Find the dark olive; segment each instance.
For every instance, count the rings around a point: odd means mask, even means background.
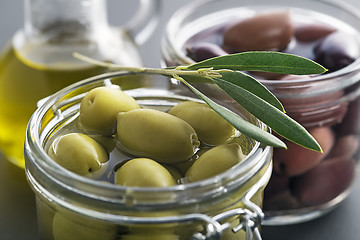
[[[322,65],[326,68],[328,68],[330,72],[336,71],[345,67],[349,65],[359,58],[360,54],[360,41],[353,36],[343,32],[333,32],[326,37],[320,42],[316,45],[314,49],[315,57],[315,61]]]
[[[285,49],[291,40],[294,29],[289,11],[275,11],[277,12],[261,13],[259,14],[247,19],[243,19],[230,25],[224,32],[224,48],[232,52],[253,51],[269,50],[278,51]]]
[[[204,42],[200,42],[202,43],[193,44],[187,47],[186,46],[187,56],[189,57],[195,61],[196,62],[202,61],[211,58],[228,54],[227,52],[217,45],[215,44]]]

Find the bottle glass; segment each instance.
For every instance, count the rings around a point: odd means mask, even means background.
[[[159,0],[140,1],[139,12],[123,27],[110,26],[107,21],[107,5],[105,0],[24,0],[24,25],[22,29],[18,30],[10,41],[0,52],[0,149],[6,158],[18,166],[24,169],[23,147],[24,143],[26,126],[32,113],[36,108],[36,102],[70,84],[85,78],[104,72],[104,68],[89,64],[74,58],[72,53],[77,52],[100,60],[133,66],[139,66],[143,65],[137,46],[145,41],[156,25],[160,8]]]

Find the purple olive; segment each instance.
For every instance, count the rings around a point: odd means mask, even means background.
[[[281,210],[294,209],[299,208],[302,206],[301,205],[297,199],[291,193],[289,189],[277,194],[270,198],[265,197],[264,200],[264,207],[263,205],[264,210],[274,211]]]
[[[334,146],[327,157],[328,158],[340,157],[345,158],[351,158],[355,155],[358,150],[360,143],[359,137],[353,134],[348,134],[350,135],[343,136],[337,139],[337,140]]]
[[[288,45],[292,37],[294,29],[289,11],[278,11],[272,12],[261,13],[249,18],[235,22],[225,29],[223,39],[224,48],[228,49],[232,52],[253,51],[269,50],[278,51],[284,50]]]
[[[333,32],[326,37],[315,46],[314,51],[315,57],[315,61],[322,65],[326,68],[328,68],[330,72],[336,71],[347,66],[353,62],[360,57],[360,42],[354,37],[348,34],[341,32]]]
[[[334,143],[334,135],[332,131],[329,127],[317,127],[309,130],[310,134],[318,141],[324,152],[322,153],[307,149],[301,146],[291,142],[286,141],[288,149],[276,149],[274,152],[274,171],[281,174],[285,174],[288,176],[297,176],[302,174],[308,171],[312,168],[319,164],[324,157],[328,154],[332,147]]]
[[[338,130],[338,134],[342,136],[350,134],[352,134],[360,132],[360,120],[359,122],[360,116],[360,98],[357,99],[349,104],[348,110]]]
[[[203,42],[202,43],[194,44],[186,47],[187,55],[189,57],[195,61],[196,62],[202,61],[211,58],[228,54],[227,52],[217,45],[215,44]]]
[[[304,24],[296,27],[295,30],[294,35],[297,40],[303,42],[310,42],[315,41],[321,38],[326,36],[331,33],[336,31],[336,29],[330,26],[321,24]]]
[[[338,160],[324,161],[310,171],[292,180],[292,190],[295,196],[304,204],[309,206],[324,203],[333,199],[336,197],[348,188],[352,181],[354,176],[355,166],[355,161],[351,159],[344,159]]]
[[[289,177],[285,175],[281,174],[278,174],[274,172],[273,173],[268,184],[265,189],[264,194],[265,198],[271,198],[276,195],[288,189],[289,185]]]

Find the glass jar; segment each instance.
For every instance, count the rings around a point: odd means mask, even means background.
[[[101,67],[97,67],[74,58],[73,53],[78,52],[97,59],[132,66],[142,66],[143,62],[138,50],[138,44],[142,44],[150,35],[156,26],[160,9],[160,0],[140,0],[139,12],[123,27],[116,27],[108,25],[106,0],[24,0],[24,26],[16,32],[12,39],[0,52],[0,149],[9,161],[24,169],[23,145],[25,137],[26,126],[32,113],[36,108],[37,101],[51,94],[72,83],[97,74],[103,73],[105,69]]]
[[[135,98],[142,107],[149,108],[156,107],[164,111],[178,102],[195,98],[189,89],[187,94],[179,94],[175,89],[169,90],[166,83],[169,79],[160,75],[119,73],[115,78],[108,78],[115,75],[105,74],[93,77],[65,88],[43,101],[32,117],[28,126],[25,147],[26,173],[29,183],[36,195],[38,222],[42,239],[71,239],[73,235],[80,239],[145,239],[210,239],[260,239],[259,228],[263,215],[261,210],[264,188],[270,177],[272,170],[272,147],[264,146],[246,137],[242,138],[243,146],[248,146],[246,159],[223,173],[212,178],[196,182],[161,188],[126,187],[80,176],[65,169],[52,160],[46,153],[46,147],[59,132],[68,131],[78,116],[80,101],[89,90],[101,86],[120,86],[129,79],[141,85],[142,81],[152,81],[151,86],[130,88],[124,91]],[[266,130],[266,126],[249,114],[239,106],[239,113],[249,121]],[[109,163],[109,174],[112,174],[114,166]],[[117,152],[112,152],[109,157],[116,156]]]
[[[342,59],[344,50],[354,58],[339,69],[331,69],[331,64],[324,66],[330,69],[329,73],[316,76],[292,76],[266,75],[262,73],[251,73],[278,97],[283,104],[287,114],[304,126],[318,141],[325,152],[321,155],[286,141],[289,150],[274,149],[274,170],[268,186],[265,190],[264,203],[265,220],[263,224],[274,225],[289,224],[311,220],[328,212],[338,205],[347,197],[356,178],[359,165],[360,95],[360,12],[343,2],[307,0],[303,1],[274,0],[270,2],[263,0],[229,0],[217,1],[209,0],[192,2],[175,13],[169,22],[162,40],[162,66],[169,66],[190,64],[196,61],[189,57],[189,48],[197,44],[211,44],[212,48],[207,48],[205,53],[198,50],[197,54],[212,54],[216,56],[228,53],[230,49],[226,49],[225,34],[235,23],[261,16],[266,16],[256,23],[260,25],[267,21],[271,22],[271,14],[285,12],[294,29],[274,29],[285,32],[279,37],[284,37],[287,31],[293,31],[289,38],[289,43],[282,49],[269,49],[273,51],[281,51],[302,56],[328,64],[315,53],[322,45],[325,56],[331,55]],[[324,41],[333,34],[343,34],[332,40],[335,44]],[[303,25],[310,26],[301,36],[294,34],[299,34]],[[244,28],[251,29],[251,25],[238,25],[238,32]],[[253,39],[254,35],[248,36],[253,42],[266,38],[260,34],[259,39]],[[209,91],[216,94],[218,88],[212,87]],[[263,45],[254,50],[263,50]],[[262,31],[254,31],[250,34],[258,33]],[[318,34],[322,35],[314,38]]]

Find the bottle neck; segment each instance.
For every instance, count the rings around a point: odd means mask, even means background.
[[[25,4],[25,18],[24,29],[26,37],[30,38],[37,37],[49,42],[77,42],[91,39],[95,35],[98,30],[108,27],[107,21],[106,2],[105,0],[24,0]]]

